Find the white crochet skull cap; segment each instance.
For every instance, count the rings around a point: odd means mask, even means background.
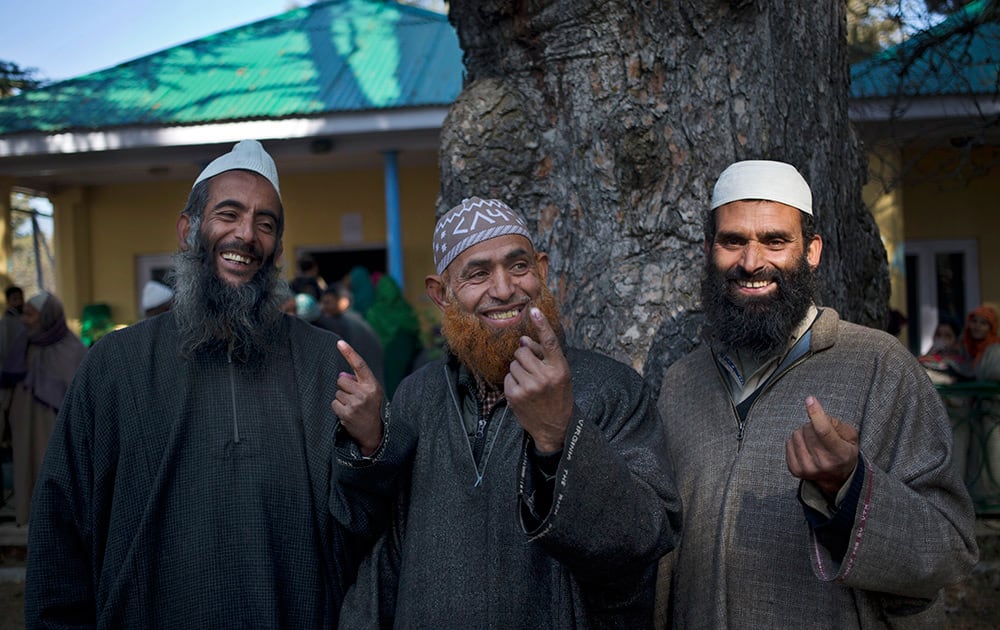
[[[783,162],[764,160],[750,160],[733,163],[723,171],[714,187],[711,205],[712,210],[731,202],[742,200],[761,200],[779,202],[796,208],[808,215],[812,215],[812,195],[809,186],[803,177],[795,167]]]
[[[258,140],[246,139],[237,143],[231,151],[213,160],[201,173],[195,181],[192,188],[202,181],[231,170],[247,170],[261,175],[271,183],[280,200],[280,190],[277,170],[274,161]]]

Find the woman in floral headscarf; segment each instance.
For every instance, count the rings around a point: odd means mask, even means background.
[[[62,303],[53,294],[43,291],[25,302],[22,318],[26,329],[14,342],[4,361],[0,381],[2,385],[13,389],[9,417],[11,427],[16,521],[18,525],[27,524],[30,511],[30,499],[57,416],[67,389],[86,352],[86,347],[67,327]]]

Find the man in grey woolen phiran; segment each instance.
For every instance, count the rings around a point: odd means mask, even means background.
[[[706,262],[702,296],[706,319],[703,345],[668,369],[658,403],[685,510],[683,542],[662,562],[658,605],[661,624],[677,628],[942,628],[941,588],[966,576],[977,559],[972,504],[950,461],[951,430],[941,399],[915,358],[889,334],[842,321],[833,309],[814,304],[815,273],[824,243],[815,228],[811,190],[799,172],[787,163],[760,160],[734,163],[720,175],[705,222]]]

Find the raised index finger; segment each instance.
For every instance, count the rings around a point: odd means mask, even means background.
[[[531,317],[539,334],[539,341],[546,357],[553,356],[562,356],[559,340],[544,314],[536,307],[531,307],[530,312]]]
[[[361,381],[369,380],[375,378],[367,364],[359,354],[345,341],[342,339],[337,341],[337,347],[353,370],[357,378]]]
[[[807,413],[810,419],[813,429],[820,440],[825,445],[829,447],[839,444],[842,440],[834,427],[832,420],[817,399],[812,396],[807,396],[806,401]]]

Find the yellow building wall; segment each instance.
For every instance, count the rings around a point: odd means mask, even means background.
[[[899,154],[886,147],[868,154],[869,179],[863,188],[863,198],[866,205],[873,213],[888,260],[891,291],[889,307],[905,314],[907,309],[905,254],[904,250],[905,234],[901,192],[898,187],[892,185],[891,174],[898,171],[900,159]]]
[[[907,184],[903,191],[903,205],[906,215],[905,240],[919,240],[974,239],[978,242],[980,293],[981,302],[1000,303],[1000,194],[1000,170],[994,148],[984,148],[971,153],[968,164],[980,165],[974,173],[968,168],[960,170],[958,176],[954,175],[955,151],[943,151],[922,157],[923,168],[907,177]],[[912,156],[908,156],[907,161],[912,161]]]
[[[89,274],[77,268],[65,292],[74,297],[73,304],[67,304],[69,315],[78,317],[86,303],[102,302],[110,305],[115,323],[130,323],[137,320],[136,259],[145,255],[171,254],[177,250],[176,220],[187,199],[192,182],[169,181],[109,185],[87,188],[85,196],[86,209],[76,209],[76,216],[86,216],[90,255],[86,262],[57,246],[58,257],[88,265]],[[281,175],[282,200],[286,211],[283,265],[285,278],[291,279],[295,270],[294,252],[301,247],[355,247],[366,244],[385,246],[387,242],[383,172],[381,168],[320,173]],[[436,165],[399,167],[404,283],[405,295],[419,312],[427,302],[424,295],[424,277],[433,271],[431,240],[439,181]],[[362,217],[362,243],[343,243],[341,217],[346,213],[360,213]],[[58,198],[54,198],[56,216],[62,211]],[[80,227],[76,226],[77,237],[87,239]]]

